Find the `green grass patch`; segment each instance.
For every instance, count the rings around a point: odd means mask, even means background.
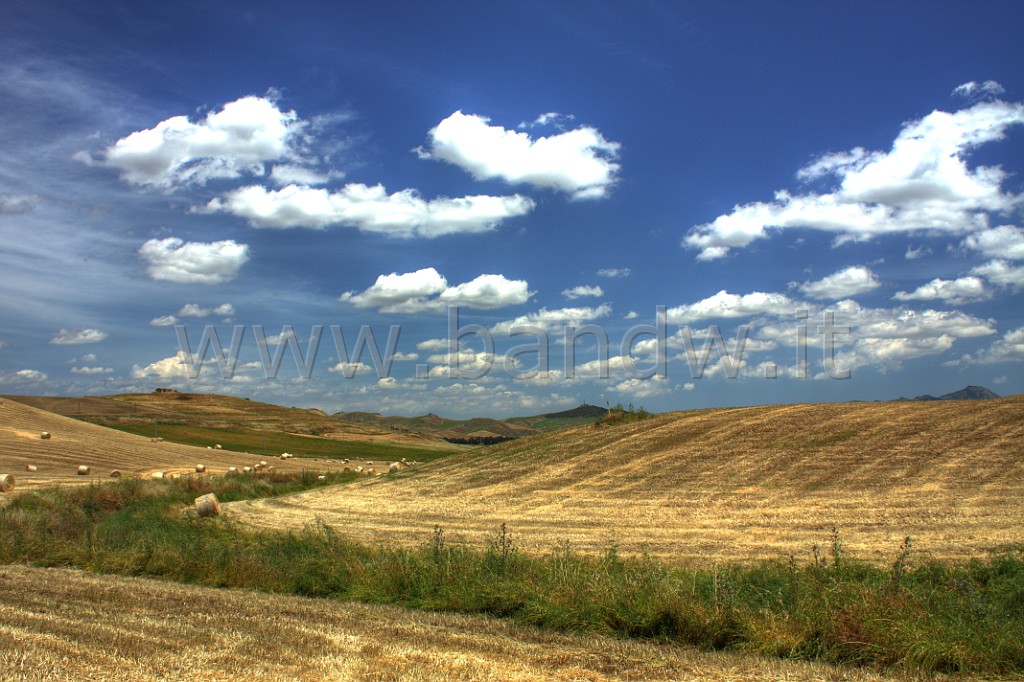
[[[1024,673],[1024,547],[1012,548],[967,562],[917,561],[908,542],[896,551],[891,566],[869,565],[846,555],[837,532],[829,549],[807,561],[783,560],[705,567],[671,565],[648,557],[623,557],[611,546],[603,556],[581,555],[566,544],[540,556],[519,552],[512,531],[503,525],[484,546],[454,544],[440,527],[412,549],[357,544],[320,522],[293,533],[262,532],[243,527],[226,517],[199,519],[190,510],[194,497],[212,491],[223,501],[279,494],[353,479],[342,474],[320,482],[314,474],[118,482],[23,492],[12,496],[0,512],[0,561],[80,567],[92,571],[161,577],[191,583],[494,615],[557,630],[605,634],[691,644],[707,649],[740,650],[774,657],[903,670],[916,674],[949,673],[996,676]]]
[[[202,447],[208,447],[217,444],[228,450],[275,457],[286,451],[298,457],[340,459],[382,459],[398,460],[402,458],[423,462],[436,460],[452,454],[451,450],[427,448],[376,441],[350,441],[280,432],[161,423],[154,424],[108,424],[101,421],[101,425],[137,435],[148,437],[160,436],[169,442]]]

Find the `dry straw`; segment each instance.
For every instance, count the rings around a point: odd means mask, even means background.
[[[91,474],[91,467],[84,465],[80,465],[77,470],[77,475],[83,476]]]
[[[8,492],[14,488],[16,483],[15,479],[12,475],[8,474],[0,475],[0,492]]]
[[[214,516],[219,516],[221,513],[220,505],[214,493],[209,493],[195,499],[195,506],[199,517],[204,518]]]

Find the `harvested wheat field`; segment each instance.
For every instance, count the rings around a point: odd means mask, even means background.
[[[378,479],[286,497],[229,504],[227,513],[257,526],[297,529],[317,517],[361,539],[377,538],[399,542],[425,542],[436,524],[450,536],[481,544],[505,522],[522,548],[541,552],[565,540],[578,550],[600,552],[614,542],[625,553],[646,551],[664,558],[711,561],[809,554],[815,544],[826,546],[836,525],[845,548],[865,560],[891,561],[905,536],[912,536],[915,550],[938,558],[965,558],[1000,545],[1024,541],[1024,395],[997,400],[789,405],[673,413],[615,426],[585,426],[481,449]]]
[[[204,464],[208,474],[224,474],[231,465],[240,468],[259,463],[261,458],[253,455],[160,442],[64,417],[4,398],[0,403],[0,475],[11,474],[17,479],[17,489],[43,484],[62,483],[78,483],[107,479],[112,471],[117,470],[126,476],[148,476],[155,472],[193,474],[197,464]],[[312,466],[308,460],[275,460],[271,464],[282,470],[298,471]],[[89,467],[89,475],[77,475],[79,466]],[[325,468],[338,466],[319,462],[315,466]],[[49,439],[40,437],[44,432],[50,434]],[[35,471],[28,471],[29,466],[37,467]]]
[[[729,653],[704,653],[692,648],[552,633],[489,618],[411,611],[404,609],[188,586],[143,579],[91,575],[71,570],[0,566],[0,668],[3,680],[102,680],[110,682],[136,680],[590,680],[864,680],[898,679],[860,671],[806,663],[786,662]]]

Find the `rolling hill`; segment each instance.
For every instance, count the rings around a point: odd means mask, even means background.
[[[828,546],[835,525],[845,546],[863,558],[890,561],[905,536],[912,536],[915,550],[939,557],[966,557],[1002,544],[1024,542],[1024,395],[995,400],[786,405],[673,413],[615,426],[586,425],[475,450],[383,478],[276,499],[229,504],[233,516],[262,527],[297,528],[318,517],[359,537],[410,543],[425,542],[436,524],[451,535],[482,544],[504,522],[523,548],[544,552],[563,540],[584,551],[602,552],[613,543],[623,551],[710,561],[809,554],[814,545]]]
[[[87,482],[91,480],[105,480],[113,469],[118,469],[125,475],[146,476],[155,471],[174,473],[192,473],[196,464],[205,464],[211,473],[224,473],[229,466],[244,467],[261,461],[260,456],[222,450],[217,450],[165,442],[153,442],[150,438],[134,435],[73,419],[7,399],[0,399],[0,474],[10,474],[15,477],[18,489],[42,484]],[[339,464],[292,459],[273,461],[274,466],[282,470],[300,470],[304,468],[335,469]],[[89,476],[77,476],[78,465],[90,466],[92,471]],[[26,472],[27,465],[37,466],[38,472]],[[51,439],[41,439],[41,432],[51,433]]]

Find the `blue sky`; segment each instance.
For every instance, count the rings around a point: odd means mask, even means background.
[[[632,402],[657,411],[722,405],[884,399],[983,384],[1004,395],[1024,392],[1024,47],[1018,37],[1024,8],[1017,2],[429,3],[106,3],[8,2],[0,17],[0,393],[71,395],[148,391],[158,386],[235,394],[289,405],[391,413],[506,416],[559,410],[581,403]],[[243,328],[234,374],[224,375],[212,359],[193,377],[175,330],[184,328],[194,352],[205,329],[215,329],[224,346]],[[390,327],[400,328],[389,371],[377,371],[369,354],[351,358],[355,338],[365,325],[383,354]],[[450,334],[449,309],[491,337]],[[343,363],[330,328],[340,329],[350,355]],[[290,352],[318,353],[302,372]],[[579,335],[567,368],[566,333]],[[276,349],[284,351],[278,372],[270,371]]]

